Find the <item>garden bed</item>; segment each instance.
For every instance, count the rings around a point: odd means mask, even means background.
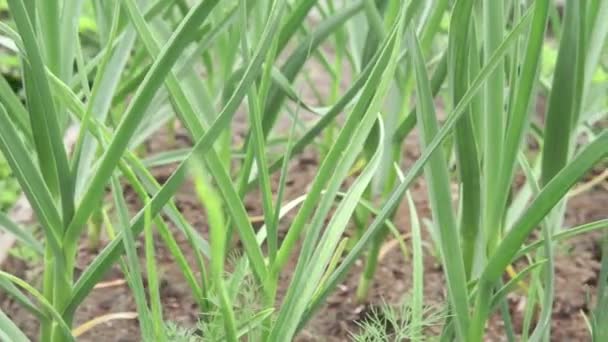
[[[363,264],[358,262],[349,275],[305,329],[300,333],[298,341],[349,341],[352,333],[357,333],[361,323],[383,304],[398,306],[406,298],[411,286],[411,256],[407,262],[393,238],[388,238],[368,300],[363,303],[356,303],[355,295]],[[591,339],[582,314],[589,312],[588,300],[594,301],[600,262],[600,244],[603,233],[584,234],[557,247],[556,259],[555,298],[552,320],[553,341],[583,341]],[[195,327],[200,314],[188,287],[166,248],[158,241],[157,257],[161,279],[161,296],[166,319],[184,327]],[[114,266],[102,283],[101,288],[94,290],[79,308],[76,326],[91,319],[111,313],[136,311],[134,299],[118,266]],[[608,191],[602,185],[569,200],[565,224],[573,226],[607,217]],[[439,262],[434,255],[430,238],[425,234],[426,243],[424,264],[425,304],[440,310],[446,299],[445,279]],[[305,193],[318,167],[318,159],[313,150],[307,150],[291,163],[285,198],[286,202]],[[98,326],[80,337],[78,341],[140,341],[137,319],[112,321]],[[189,180],[183,187],[176,199],[177,206],[184,215],[203,236],[207,236],[207,221],[197,196],[192,190],[192,184]],[[27,312],[9,298],[2,298],[1,307],[35,340],[38,329],[37,324]],[[11,257],[4,269],[33,283],[40,282],[41,265]],[[424,179],[420,178],[411,189],[421,220],[431,218]],[[521,289],[509,295],[510,310],[513,314],[516,331],[521,329],[523,310],[526,298]],[[411,165],[420,154],[415,133],[405,142],[403,150],[404,167]],[[410,216],[406,205],[402,205],[396,214],[395,225],[406,238],[410,232]],[[505,337],[500,315],[494,315],[488,329],[488,341],[498,341]],[[89,249],[87,240],[82,239],[78,264],[81,270],[95,257],[97,251]],[[251,217],[260,216],[262,209],[258,192],[247,195],[246,207]],[[167,145],[165,133],[160,131],[147,146],[150,154],[161,152]],[[184,236],[175,229],[175,234],[189,261],[193,262],[194,258]],[[161,182],[167,179],[175,167],[167,166],[153,170],[153,174]],[[140,204],[131,188],[127,187],[124,195],[135,213]],[[283,273],[278,295],[285,294],[291,274]],[[185,147],[190,143],[178,134],[177,143]],[[297,260],[293,257],[286,269],[294,269]],[[429,334],[438,333],[439,326],[429,328]],[[288,222],[294,217],[289,213],[282,222]],[[233,250],[239,251],[238,244]]]

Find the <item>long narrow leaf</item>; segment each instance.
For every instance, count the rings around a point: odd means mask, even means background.
[[[425,175],[429,188],[429,194],[431,206],[438,231],[441,253],[445,267],[450,304],[454,308],[457,333],[463,340],[467,333],[469,316],[468,311],[468,297],[466,285],[465,271],[455,218],[452,210],[451,195],[447,164],[444,156],[440,150],[429,159],[429,163],[425,170]],[[436,118],[429,80],[425,68],[418,40],[411,30],[408,36],[408,45],[412,56],[413,66],[416,75],[417,91],[417,111],[418,121],[421,126],[421,145],[426,148],[438,131]]]

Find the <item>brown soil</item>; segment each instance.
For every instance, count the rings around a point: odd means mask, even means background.
[[[299,341],[347,341],[350,333],[357,330],[357,321],[365,318],[371,307],[383,302],[399,303],[411,288],[411,264],[405,260],[398,248],[391,248],[380,262],[368,302],[362,305],[354,302],[354,295],[363,263],[356,264],[347,278],[328,300],[325,306],[298,337]],[[573,340],[581,341],[590,339],[581,312],[588,313],[587,294],[593,296],[599,270],[599,250],[600,232],[578,237],[561,246],[556,260],[556,293],[553,314],[553,341]],[[162,295],[166,319],[189,327],[196,322],[198,315],[197,309],[187,287],[167,251],[158,240],[157,258],[162,275]],[[135,311],[134,301],[127,286],[123,285],[94,290],[81,306],[76,316],[75,326],[100,315],[118,312]],[[608,215],[605,205],[608,201],[608,190],[596,189],[570,200],[566,220],[569,226],[604,218]],[[316,156],[307,150],[291,164],[285,199],[290,200],[302,194],[312,179],[318,163]],[[118,320],[101,325],[81,337],[78,341],[140,341],[136,320]],[[425,304],[440,304],[445,302],[445,287],[441,269],[430,249],[425,248]],[[205,218],[190,184],[185,184],[177,199],[177,205],[184,215],[202,234],[206,233]],[[22,329],[35,339],[37,324],[33,318],[9,298],[3,297],[0,307],[13,318]],[[33,283],[39,282],[40,264],[29,264],[12,257],[4,268]],[[430,217],[424,181],[420,179],[411,189],[421,218]],[[509,298],[511,310],[514,314],[516,329],[521,329],[521,313],[524,297],[514,292]],[[410,137],[404,149],[404,167],[419,155],[415,137]],[[489,328],[489,340],[496,341],[503,340],[502,321],[494,316]],[[405,234],[409,231],[409,214],[407,208],[401,207],[394,224]],[[246,206],[251,215],[259,215],[262,209],[255,192],[247,197]],[[78,265],[82,269],[95,257],[95,252],[89,251],[83,241]],[[181,234],[176,233],[176,237],[189,259],[193,260],[190,248]],[[117,266],[105,276],[105,281],[124,279]],[[160,181],[170,174],[172,167],[162,167],[153,172]],[[135,209],[139,206],[132,191],[127,187],[126,197]],[[290,274],[283,274],[279,296],[286,291]],[[164,145],[157,142],[149,145],[149,149],[156,151]],[[294,269],[295,259],[286,270]],[[283,220],[287,222],[293,217],[289,215]]]

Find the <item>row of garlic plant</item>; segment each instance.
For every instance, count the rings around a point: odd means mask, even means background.
[[[424,168],[433,215],[432,231],[445,270],[452,318],[445,324],[444,337],[480,341],[488,315],[502,303],[513,282],[531,272],[539,288],[551,289],[552,244],[546,242],[543,256],[503,287],[499,278],[518,254],[529,233],[541,222],[547,237],[559,235],[566,191],[606,154],[606,133],[588,136],[589,143],[581,149],[573,144],[586,107],[591,79],[602,51],[607,26],[600,19],[607,1],[567,2],[558,57],[542,139],[558,140],[542,150],[541,178],[535,160],[526,168],[524,140],[531,116],[547,19],[554,4],[541,0],[530,3],[459,0],[450,7],[449,1],[417,2],[359,0],[345,3],[316,1],[141,1],[93,2],[99,45],[98,56],[86,56],[79,42],[77,22],[82,1],[8,1],[15,28],[3,24],[3,33],[13,40],[22,59],[27,108],[10,92],[2,90],[2,149],[36,213],[45,234],[45,271],[42,294],[8,273],[2,275],[35,296],[35,304],[7,281],[2,286],[41,320],[41,340],[69,340],[77,308],[112,265],[120,264],[136,299],[143,338],[156,340],[165,334],[155,261],[154,229],[173,256],[203,313],[219,309],[224,333],[217,337],[235,341],[245,334],[268,340],[289,340],[295,336],[369,246],[367,264],[358,295],[364,297],[372,279],[379,248],[402,197]],[[312,124],[295,119],[282,156],[269,160],[268,145],[274,125],[288,108],[286,100],[310,110],[289,83],[306,74],[305,62],[317,58],[333,76],[336,90],[342,74],[340,58],[348,60],[355,77],[343,95],[332,94],[332,103],[319,111],[320,118]],[[288,162],[323,133],[326,149],[316,175],[282,241],[278,233]],[[262,309],[245,322],[235,312],[234,275],[226,278],[224,267],[233,229],[244,245],[243,260],[260,287]],[[85,225],[98,211],[108,185],[113,189],[113,204],[117,217],[102,207],[112,240],[74,282],[77,243]],[[174,115],[194,142],[192,149],[173,151],[142,161],[132,150]],[[209,221],[210,241],[205,240],[177,210],[173,199],[191,168]],[[231,177],[232,149],[230,125],[241,102],[247,105],[249,129],[238,174]],[[392,169],[402,141],[415,125],[419,129],[423,154],[402,177]],[[532,203],[511,215],[516,218],[507,224],[508,199],[513,176],[521,164],[533,189],[519,201]],[[265,224],[260,233],[255,233],[243,204],[243,196],[254,187],[260,187]],[[456,214],[451,203],[449,157],[442,148],[448,136],[453,136],[460,191],[460,210]],[[430,81],[426,69],[436,36],[441,39],[441,18],[449,15],[448,43]],[[280,275],[300,243],[302,247],[288,293],[279,301],[276,294]],[[144,206],[132,219],[121,193],[121,179],[131,184]],[[180,161],[174,173],[162,186],[151,175],[148,166],[172,161]],[[450,112],[439,130],[433,98],[446,85]],[[80,133],[72,155],[66,152],[61,139],[69,120],[80,123]],[[547,337],[552,296],[547,292],[541,299],[543,314],[532,337]],[[143,230],[148,288],[143,288],[134,240]],[[166,220],[185,235],[196,257],[195,266],[188,263]],[[335,68],[318,47],[333,34],[339,41]],[[339,189],[361,155],[367,162],[345,194]],[[354,242],[349,247],[341,238],[354,214],[360,226]],[[4,316],[1,331],[20,341],[25,336]],[[322,13],[322,22],[309,28],[305,20],[314,8]],[[279,194],[272,194],[269,175],[280,169]],[[369,205],[377,197],[386,200],[376,209]],[[387,182],[372,182],[377,171]],[[416,94],[415,109],[410,106],[412,91]],[[293,51],[286,49],[292,40],[297,45]],[[416,301],[422,302],[419,282]],[[344,124],[335,119],[344,112]],[[206,77],[196,76],[201,67]]]

